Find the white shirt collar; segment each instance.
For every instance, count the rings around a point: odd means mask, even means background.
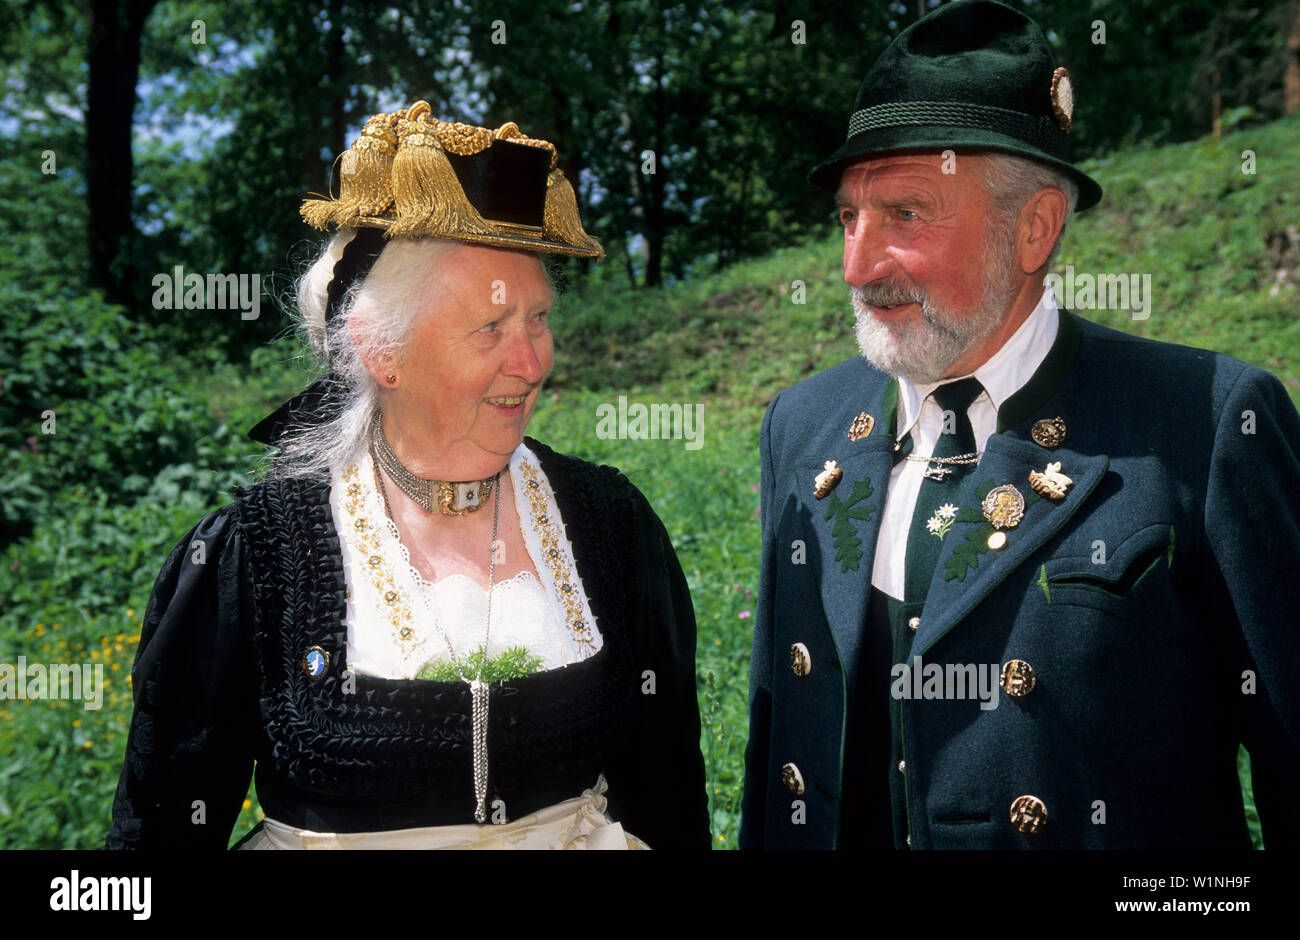
[[[973,373],[985,391],[976,401],[987,398],[997,411],[1003,403],[1027,383],[1045,359],[1056,338],[1059,320],[1056,300],[1047,285],[1034,310],[1001,348]],[[966,376],[960,376],[934,383],[918,384],[902,377],[898,377],[899,393],[898,440],[909,433],[919,418],[922,403],[936,387]]]

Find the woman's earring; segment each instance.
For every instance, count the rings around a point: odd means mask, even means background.
[[[391,373],[386,376],[388,385],[396,385],[397,381],[396,375]]]

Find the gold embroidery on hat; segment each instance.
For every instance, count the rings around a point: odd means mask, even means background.
[[[602,246],[583,229],[573,188],[557,165],[558,155],[553,143],[525,136],[513,121],[495,129],[433,119],[428,103],[420,100],[406,109],[371,116],[353,146],[336,161],[340,166],[340,196],[305,199],[300,212],[305,221],[317,229],[368,227],[384,229],[389,237],[437,237],[501,247],[603,258]],[[470,201],[446,155],[472,156],[488,150],[497,139],[546,151],[549,157],[541,227],[484,218]]]

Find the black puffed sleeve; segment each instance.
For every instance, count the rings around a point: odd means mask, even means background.
[[[156,581],[146,612],[132,673],[134,707],[124,760],[112,812],[112,827],[105,844],[108,849],[157,848],[226,848],[247,791],[253,766],[258,714],[256,668],[245,629],[252,617],[252,591],[246,568],[245,548],[232,506],[208,515],[171,550]]]

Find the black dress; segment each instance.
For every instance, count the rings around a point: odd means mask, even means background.
[[[265,815],[297,828],[328,832],[355,832],[472,823],[474,806],[469,691],[463,683],[378,678],[346,672],[346,579],[329,500],[330,483],[323,480],[272,481],[239,490],[234,503],[205,517],[170,553],[153,589],[133,670],[135,708],[106,847],[226,847],[256,765],[256,790]],[[560,509],[578,570],[605,642],[599,652],[582,662],[492,686],[489,731],[489,800],[502,799],[511,820],[581,794],[603,773],[609,785],[607,815],[655,849],[710,846],[694,665],[695,619],[685,580],[661,521],[638,490],[617,471],[564,456],[530,439]],[[313,679],[303,668],[303,655],[313,646],[330,654],[325,674]]]

